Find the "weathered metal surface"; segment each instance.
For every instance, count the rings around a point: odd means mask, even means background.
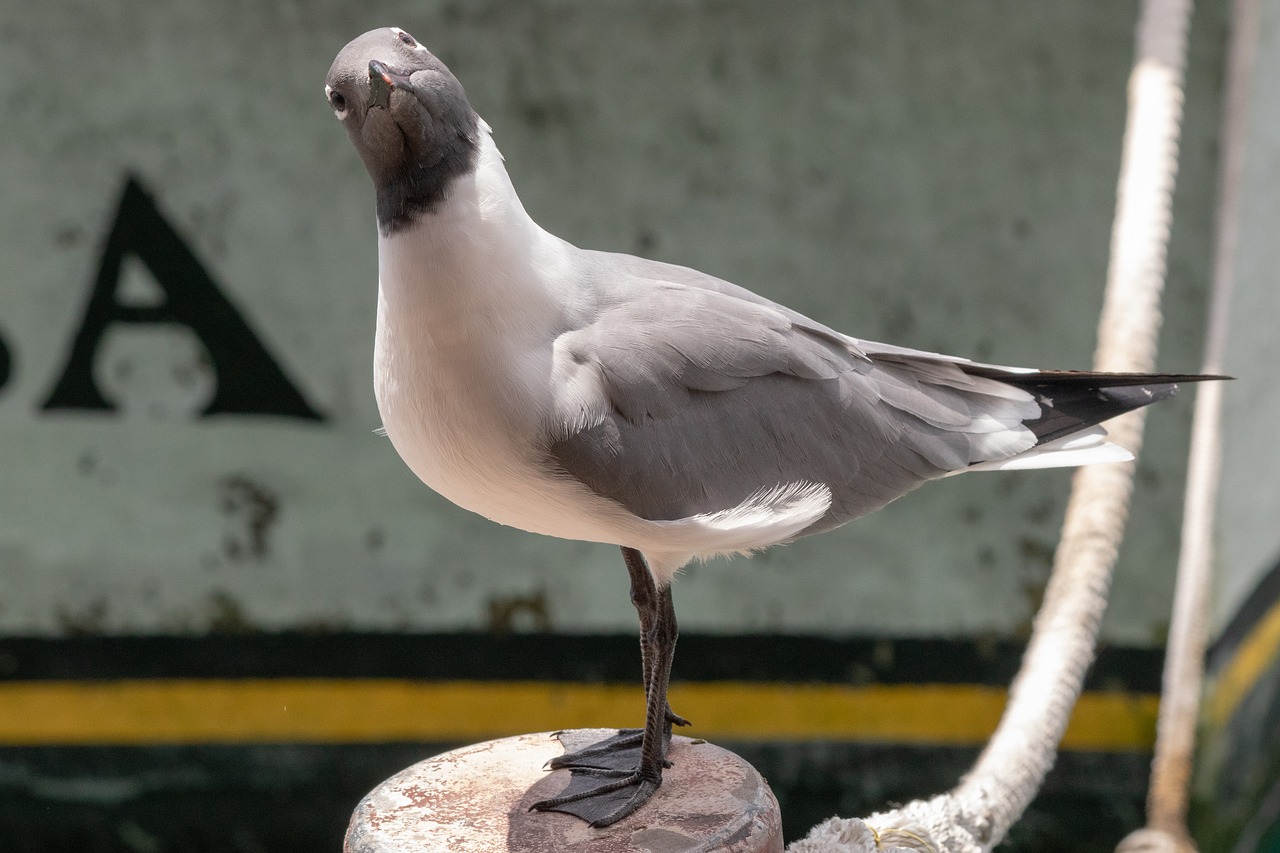
[[[528,812],[531,803],[557,794],[568,782],[568,771],[546,772],[543,764],[562,752],[561,742],[551,733],[539,733],[476,744],[425,760],[392,777],[366,796],[353,813],[344,848],[345,853],[562,853],[782,853],[781,811],[766,781],[745,760],[710,743],[674,736],[663,786],[641,810],[608,829],[594,830],[577,818],[559,813]],[[560,735],[573,749],[609,734],[608,730],[576,730]]]

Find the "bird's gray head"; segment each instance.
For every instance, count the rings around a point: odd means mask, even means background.
[[[461,85],[445,65],[405,31],[393,27],[369,31],[350,42],[339,52],[326,76],[325,94],[337,118],[344,124],[376,187],[379,227],[389,234],[410,224],[440,205],[457,179],[474,171],[478,152],[479,120]]]

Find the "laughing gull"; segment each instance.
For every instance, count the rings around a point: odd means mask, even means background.
[[[660,785],[673,724],[687,725],[666,703],[677,630],[670,587],[676,571],[693,559],[753,551],[844,525],[931,480],[966,471],[1068,466],[1130,459],[1128,452],[1104,441],[1099,421],[1171,396],[1186,375],[1104,374],[1002,367],[850,337],[741,287],[694,270],[621,254],[580,249],[540,228],[523,209],[486,125],[446,66],[401,28],[367,32],[341,49],[326,77],[325,95],[363,161],[376,188],[379,270],[374,374],[376,399],[386,433],[403,460],[424,483],[458,505],[505,525],[552,536],[621,545],[639,618],[646,701],[645,724],[552,762],[574,772],[564,793],[533,808],[573,813],[597,827],[614,823],[642,806]]]

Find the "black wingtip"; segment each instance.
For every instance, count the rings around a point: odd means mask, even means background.
[[[1156,384],[1115,386],[1098,388],[1098,397],[1110,402],[1118,408],[1117,414],[1125,412],[1168,399],[1176,395],[1179,387],[1177,383],[1170,382]]]
[[[994,379],[1033,394],[1040,407],[1040,416],[1024,422],[1042,444],[1088,428],[1112,417],[1170,398],[1176,394],[1180,383],[1229,380],[1234,377],[1219,374],[1115,373],[1053,370],[1019,373],[988,365],[962,364],[961,369],[968,374]]]
[[[1083,375],[1044,373],[1021,378],[1003,380],[1034,394],[1040,409],[1040,416],[1023,423],[1037,436],[1038,444],[1061,438],[1125,413],[1169,399],[1178,393],[1178,384],[1174,375],[1139,375],[1095,374],[1087,378]]]
[[[1061,387],[1080,386],[1099,388],[1109,387],[1175,384],[1209,381],[1226,381],[1236,378],[1228,375],[1209,374],[1106,372],[1059,370],[1047,370],[1030,373],[1015,373],[994,368],[965,365],[961,368],[967,373],[983,376],[1016,385],[1043,383]]]

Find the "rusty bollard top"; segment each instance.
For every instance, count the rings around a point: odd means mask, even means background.
[[[552,733],[539,733],[476,744],[422,761],[386,780],[363,799],[354,812],[344,846],[345,853],[647,853],[780,853],[783,849],[779,808],[771,790],[757,771],[737,755],[713,745],[679,736],[673,737],[668,756],[673,766],[665,771],[663,786],[639,812],[606,829],[593,829],[573,816],[552,812],[528,812],[530,803],[557,795],[569,780],[568,770],[545,771],[542,766],[565,749]],[[560,735],[571,750],[582,747],[613,733],[605,730],[577,730]]]

